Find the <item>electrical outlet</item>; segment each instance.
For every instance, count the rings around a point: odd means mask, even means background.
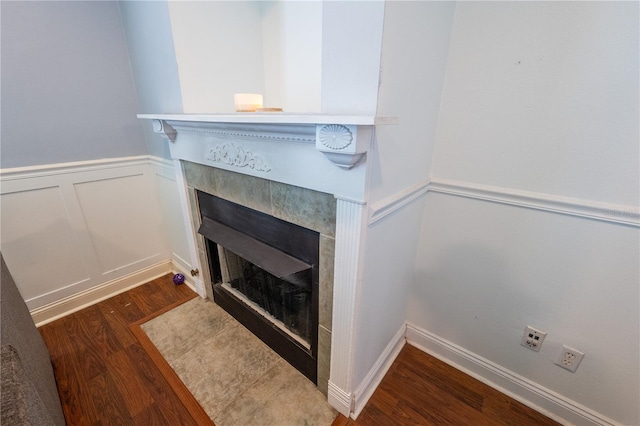
[[[534,351],[539,352],[542,344],[547,334],[546,332],[536,329],[530,326],[527,326],[522,337],[521,341],[521,345],[525,347]]]
[[[579,365],[584,355],[584,353],[570,347],[563,345],[562,349],[558,355],[557,359],[554,363],[559,366],[572,372],[575,372]]]

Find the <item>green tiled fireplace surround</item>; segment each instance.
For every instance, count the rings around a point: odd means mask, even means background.
[[[290,185],[181,160],[182,168],[188,188],[191,217],[195,230],[199,228],[201,221],[195,193],[196,189],[315,231],[320,234],[319,283],[318,373],[318,387],[326,396],[329,377],[330,365],[332,318],[332,311],[335,247],[336,201],[332,195]],[[196,242],[202,268],[202,279],[206,289],[208,298],[213,299],[210,275],[208,270],[204,237],[197,234]]]

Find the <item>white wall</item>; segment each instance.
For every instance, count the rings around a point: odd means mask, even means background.
[[[321,112],[322,22],[322,1],[262,1],[262,38],[264,73],[264,98],[265,106],[280,107],[289,112]]]
[[[152,162],[156,193],[159,204],[159,209],[162,219],[162,226],[168,245],[169,256],[178,272],[184,273],[198,267],[193,248],[188,245],[193,242],[189,239],[187,223],[191,219],[185,216],[181,201],[180,189],[184,184],[177,175],[176,170],[178,166],[175,161],[163,161],[156,158]],[[197,280],[185,275],[197,288],[199,284]]]
[[[204,2],[177,1],[168,3],[174,44],[180,79],[184,113],[228,113],[234,111],[233,93],[264,93],[261,15],[262,11],[260,2],[250,1],[208,1]]]
[[[323,3],[318,1],[291,2],[278,0],[259,2],[252,1],[180,2],[168,2],[185,112],[198,113],[234,112],[233,93],[263,93],[265,107],[279,107],[288,112],[319,112],[321,108],[321,72]]]
[[[464,4],[458,8],[447,76],[446,95],[443,100],[433,172],[434,176],[510,188],[623,204],[637,204],[639,199],[638,68],[638,3],[594,2],[587,4],[581,2],[523,3],[500,2],[489,5],[482,3]]]
[[[431,349],[444,358],[464,357],[472,372],[486,378],[493,368],[521,387],[514,394],[527,397],[527,386],[543,396],[535,403],[577,423],[617,421],[622,424],[639,424],[639,321],[638,142],[638,3],[516,2],[484,3],[466,2],[457,5],[432,170],[433,190],[427,195],[416,265],[416,283],[410,297],[408,321],[431,334]],[[611,218],[604,216],[597,220],[552,212],[567,200],[586,212],[590,205],[611,206]],[[576,373],[565,371],[552,363],[563,343],[586,353]],[[526,324],[549,332],[539,354],[518,345]],[[613,220],[625,214],[630,218],[629,225],[616,224]],[[522,196],[530,197],[532,209],[521,207]]]
[[[427,197],[416,271],[416,285],[410,298],[409,321],[473,354],[492,362],[570,400],[625,424],[638,424],[638,320],[639,281],[638,268],[638,230],[630,227],[454,196],[430,193]],[[563,343],[587,354],[575,374],[552,364]],[[538,354],[519,345],[526,324],[549,332],[541,350]]]
[[[399,125],[377,126],[375,147],[368,156],[371,178],[369,183],[370,201],[377,202],[423,182],[429,177],[434,147],[446,67],[455,2],[388,2],[385,7],[384,32],[380,70],[381,76],[378,94],[377,115],[383,117],[398,117]]]
[[[431,153],[435,144],[436,128],[455,2],[388,2],[385,7],[382,46],[382,72],[377,107],[379,116],[399,117],[399,125],[377,126],[375,147],[367,156],[370,179],[368,183],[368,199],[372,222],[368,225],[363,266],[362,284],[357,305],[355,370],[354,383],[360,384],[406,320],[406,308],[414,276],[415,259],[423,208],[422,198],[414,193],[424,187],[429,171],[424,165],[431,163]],[[386,216],[379,218],[379,211],[391,209]]]
[[[343,1],[339,2],[324,2],[322,12],[322,112],[332,114],[363,115],[374,115],[376,111],[378,90],[384,11],[385,3],[381,1]]]
[[[113,2],[3,2],[1,3],[2,83],[2,155],[1,164],[3,168],[141,155],[147,154],[142,128],[135,116],[137,108],[135,90],[117,5]]]

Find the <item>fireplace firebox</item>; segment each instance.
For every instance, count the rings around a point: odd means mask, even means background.
[[[317,383],[319,252],[319,233],[200,191],[196,191],[201,218],[201,224],[198,232],[205,237],[213,290],[214,301],[229,313],[313,382]]]

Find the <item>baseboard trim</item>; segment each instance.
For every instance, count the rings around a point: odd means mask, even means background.
[[[171,260],[165,260],[151,266],[108,282],[77,293],[70,296],[35,309],[30,312],[33,320],[38,327],[90,306],[172,272],[173,266]]]
[[[328,403],[333,407],[340,413],[346,417],[349,417],[352,410],[352,394],[345,392],[336,385],[329,380],[328,385]]]
[[[358,387],[354,393],[354,408],[351,417],[355,420],[360,414],[390,368],[402,349],[406,341],[405,337],[406,333],[406,323],[403,323],[402,326],[394,336],[367,375]]]
[[[563,424],[590,425],[619,425],[615,421],[603,415],[566,398],[482,357],[429,332],[411,323],[407,323],[406,339],[408,343],[448,364],[541,413]]]

